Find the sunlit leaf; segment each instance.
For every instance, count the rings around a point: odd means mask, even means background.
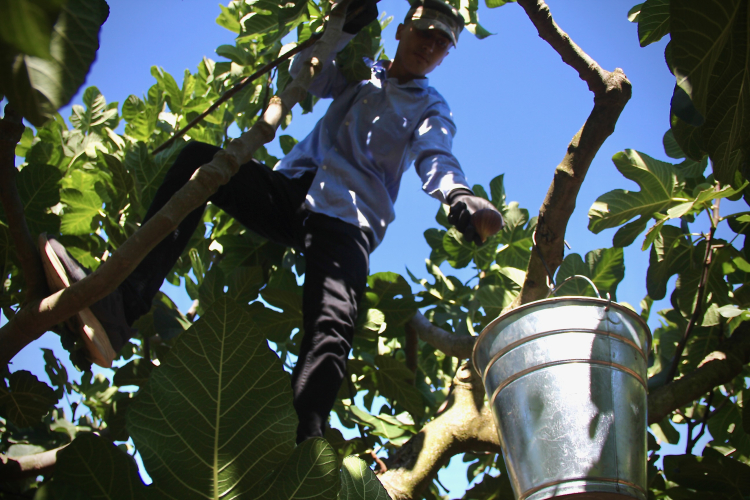
[[[260,486],[252,495],[256,498],[266,498],[270,500],[306,500],[312,497],[322,500],[336,500],[339,487],[339,482],[336,452],[332,448],[327,441],[321,438],[313,438],[305,441],[296,447],[293,452],[281,467],[278,473],[270,484]]]
[[[268,473],[284,462],[294,447],[296,420],[291,403],[290,383],[275,355],[266,347],[262,331],[253,327],[251,317],[234,301],[219,297],[199,321],[177,339],[164,363],[153,372],[146,387],[140,391],[128,410],[128,430],[140,452],[147,470],[158,489],[174,497],[188,498],[199,492],[203,495],[254,495]]]
[[[613,155],[613,161],[620,172],[627,178],[636,182],[642,190],[637,192],[619,189],[611,191],[599,197],[589,211],[589,229],[596,234],[605,229],[621,225],[638,216],[649,218],[655,213],[663,211],[675,205],[689,201],[681,196],[680,185],[673,165],[656,160],[644,154],[631,150],[627,150]]]
[[[355,456],[350,456],[344,459],[340,474],[340,480],[341,488],[338,499],[342,500],[390,500],[390,497],[377,477],[368,466],[366,462]]]

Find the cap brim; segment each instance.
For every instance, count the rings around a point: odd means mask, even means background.
[[[412,19],[412,24],[418,29],[423,30],[427,30],[434,29],[439,31],[447,36],[451,41],[454,47],[457,45],[457,40],[453,32],[446,24],[436,20],[430,19],[419,18],[417,19]]]

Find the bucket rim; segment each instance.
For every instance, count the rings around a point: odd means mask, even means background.
[[[647,335],[647,348],[644,354],[648,356],[651,350],[652,346],[653,335],[646,321],[633,310],[616,302],[602,298],[583,296],[563,296],[561,297],[551,297],[530,302],[502,314],[486,325],[478,337],[472,350],[471,361],[477,371],[479,368],[476,361],[476,351],[484,336],[488,335],[489,330],[496,324],[512,315],[546,303],[561,302],[574,300],[577,302],[590,302],[614,308],[626,314],[640,323]]]

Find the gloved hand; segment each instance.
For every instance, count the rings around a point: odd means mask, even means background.
[[[351,34],[357,34],[363,28],[378,18],[378,11],[377,4],[378,0],[352,0],[347,9],[347,21],[343,27],[342,31]],[[349,19],[353,14],[353,18]]]
[[[447,201],[451,207],[447,220],[456,227],[464,236],[468,240],[482,246],[487,237],[494,235],[504,226],[504,221],[500,213],[493,204],[483,198],[476,196],[467,189],[457,189],[450,192]]]

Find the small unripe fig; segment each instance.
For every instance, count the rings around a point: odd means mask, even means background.
[[[495,235],[503,227],[503,218],[497,211],[489,209],[481,209],[472,214],[471,222],[473,226],[483,242],[489,237]]]

